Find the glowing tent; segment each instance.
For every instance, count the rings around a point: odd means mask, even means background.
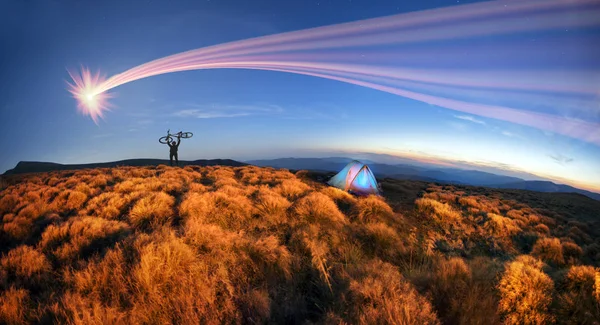
[[[356,160],[354,160],[348,164],[337,174],[331,178],[328,182],[329,185],[351,192],[358,194],[379,194],[379,189],[374,175],[368,166]]]

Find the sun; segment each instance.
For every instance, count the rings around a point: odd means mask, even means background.
[[[82,67],[81,72],[79,73],[69,73],[74,83],[73,84],[66,82],[69,86],[69,90],[78,103],[78,108],[82,113],[91,117],[97,125],[99,118],[103,118],[105,111],[109,110],[110,105],[107,100],[112,97],[110,94],[102,90],[104,79],[100,77],[99,73],[93,75],[89,69]]]

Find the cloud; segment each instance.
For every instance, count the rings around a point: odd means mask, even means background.
[[[557,163],[561,165],[565,165],[570,163],[574,161],[574,159],[570,157],[565,156],[561,154],[558,154],[554,155],[548,155],[549,157]]]
[[[524,137],[518,134],[504,130],[500,132],[502,133],[501,134],[508,137],[516,138],[521,139],[525,139]]]
[[[186,108],[177,110],[177,111],[171,115],[176,117],[205,119],[214,118],[230,118],[257,115],[268,115],[281,113],[283,109],[276,105],[235,105],[213,104],[206,105],[188,104]]]
[[[478,119],[472,116],[466,115],[454,115],[455,118],[467,121],[478,124],[485,125],[486,125],[486,122]]]

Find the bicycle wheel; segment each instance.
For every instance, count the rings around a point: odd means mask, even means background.
[[[160,138],[159,141],[162,144],[166,144],[170,141],[171,137],[172,136],[164,136]]]
[[[188,139],[186,138],[191,138],[193,135],[193,133],[189,132],[182,132],[181,137],[181,138]]]

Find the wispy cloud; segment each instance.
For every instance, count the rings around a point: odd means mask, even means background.
[[[524,137],[516,133],[505,130],[503,130],[502,129],[501,134],[507,137],[522,139],[526,139]]]
[[[558,154],[554,155],[548,155],[549,157],[557,163],[561,165],[565,165],[570,163],[574,161],[574,159],[570,157],[565,156],[561,154]]]
[[[230,118],[257,115],[268,115],[281,113],[283,110],[280,106],[274,105],[236,105],[214,104],[203,105],[193,104],[182,105],[185,107],[176,111],[171,115],[177,117],[206,119],[213,118]]]
[[[455,118],[467,121],[478,124],[485,125],[486,125],[486,122],[478,119],[472,116],[468,115],[454,115]]]

